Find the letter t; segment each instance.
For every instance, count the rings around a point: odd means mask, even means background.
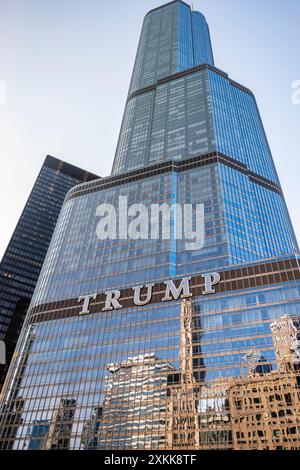
[[[91,300],[95,300],[97,296],[97,293],[92,293],[94,294],[90,294],[82,296],[81,295],[78,299],[78,302],[84,301],[82,310],[81,311],[79,314],[80,315],[89,314],[89,308]]]

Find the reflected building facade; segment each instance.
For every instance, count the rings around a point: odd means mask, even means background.
[[[109,374],[106,380],[105,395],[103,403],[101,424],[99,430],[99,449],[165,449],[166,411],[167,383],[168,371],[173,368],[170,364],[157,358],[154,353],[150,353],[131,358],[118,364],[111,364],[107,367]]]
[[[282,436],[295,435],[293,446],[297,446],[299,431],[297,420],[299,375],[297,363],[298,320],[300,309],[300,272],[298,247],[254,96],[250,90],[237,83],[214,65],[208,27],[204,17],[182,1],[176,0],[149,12],[145,17],[111,176],[76,186],[68,192],[40,275],[2,395],[0,448],[28,449],[34,423],[43,423],[61,415],[62,399],[73,402],[72,415],[65,428],[67,436],[61,447],[71,449],[188,449],[291,448],[291,439],[278,441],[279,420],[293,423],[281,427]],[[120,236],[103,240],[98,238],[99,204],[117,206],[124,195],[129,205],[142,203],[149,209],[152,204],[202,204],[204,208],[204,247],[188,250],[184,240],[173,236],[179,223],[174,212],[170,216],[172,229],[170,238],[149,239]],[[277,418],[272,416],[272,401],[261,403],[261,415],[274,417],[275,424],[268,418],[259,426],[265,437],[253,434],[256,420],[261,423],[255,407],[265,387],[282,395]],[[166,281],[172,279],[177,287],[183,277],[189,277],[191,297],[162,301]],[[105,291],[119,290],[122,308],[105,310]],[[205,294],[203,274],[217,272],[221,278],[210,294]],[[87,314],[82,315],[80,296],[93,296]],[[140,305],[134,302],[132,286],[143,286]],[[153,295],[147,302],[145,285],[153,284]],[[22,409],[13,417],[17,400],[22,400]],[[247,426],[241,419],[247,405]],[[292,395],[288,404],[283,395],[288,393]],[[291,348],[293,359],[288,360]]]
[[[199,399],[200,385],[204,381],[197,377],[194,368],[193,343],[197,339],[200,344],[200,329],[197,324],[198,318],[193,315],[193,308],[190,300],[182,300],[180,316],[180,331],[179,370],[173,373],[168,376],[167,424],[167,448],[172,449],[195,449],[199,448],[200,427],[199,414]]]
[[[50,424],[48,420],[40,421],[34,421],[31,429],[30,430],[30,440],[28,446],[28,450],[44,450],[46,446],[47,438],[49,431],[49,426]]]
[[[263,370],[258,359],[256,368],[250,369],[247,377],[232,378],[228,392],[234,444],[234,448],[238,450],[300,450],[300,394],[299,390],[300,378],[299,373],[300,369],[299,355],[300,351],[299,344],[300,327],[299,319],[284,315],[270,325],[275,349],[277,364],[277,369],[272,371]]]
[[[68,450],[70,446],[70,441],[74,418],[75,411],[76,407],[76,399],[66,399],[62,398],[58,410],[56,410],[51,419],[49,426],[49,430],[47,439],[45,445],[45,449],[52,450]]]

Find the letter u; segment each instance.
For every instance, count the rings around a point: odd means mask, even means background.
[[[147,295],[145,300],[141,300],[141,291],[144,286],[137,286],[133,287],[134,293],[134,301],[135,305],[139,305],[139,306],[148,304],[151,300],[152,296],[152,290],[154,286],[154,284],[148,284],[146,285],[147,289]]]

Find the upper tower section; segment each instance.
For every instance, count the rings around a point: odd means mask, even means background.
[[[201,158],[214,152],[219,152],[233,160],[245,171],[266,179],[278,185],[278,178],[255,98],[251,91],[231,80],[227,74],[214,67],[209,31],[205,18],[201,13],[191,10],[190,6],[180,0],[175,0],[151,11],[145,17],[119,137],[112,171],[112,175],[136,170],[167,161],[181,161],[193,158]]]
[[[199,12],[192,11],[189,5],[180,0],[175,0],[148,12],[144,20],[132,77],[129,92],[129,94],[153,84],[158,80],[182,71],[204,63],[214,65],[209,29],[204,16]]]

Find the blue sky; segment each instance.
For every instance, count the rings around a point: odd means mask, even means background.
[[[0,151],[1,165],[0,208],[1,227],[0,234],[0,256],[2,256],[46,154],[58,157],[103,176],[110,173],[143,18],[148,10],[164,3],[160,0],[0,0],[0,80],[6,83],[6,104],[0,100]],[[298,207],[300,199],[299,166],[300,106],[292,103],[292,83],[300,79],[299,38],[300,0],[193,0],[194,8],[203,12],[210,27],[216,66],[227,72],[230,77],[248,87],[255,93],[296,233],[300,241],[300,219]]]

